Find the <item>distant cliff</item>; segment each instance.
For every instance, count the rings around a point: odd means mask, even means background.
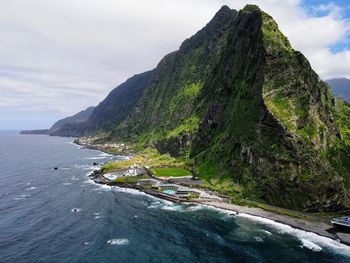
[[[35,130],[24,130],[19,133],[22,134],[26,134],[30,135],[28,134],[38,135],[42,134],[43,135],[48,135],[50,134],[50,130],[48,129],[39,129]]]
[[[63,127],[64,125],[72,123],[79,123],[86,122],[87,120],[90,116],[95,108],[91,106],[84,110],[74,115],[60,120],[55,123],[50,129],[51,131],[55,131]]]
[[[67,136],[81,136],[102,131],[108,131],[119,125],[135,107],[138,102],[143,95],[143,93],[153,75],[153,71],[149,71],[144,73],[135,75],[111,91],[108,95],[97,107],[93,109],[88,117],[84,121],[78,122],[68,122],[51,132],[52,135]]]
[[[55,135],[59,135],[61,134],[57,134],[60,129],[66,125],[71,125],[75,124],[77,125],[81,125],[85,122],[86,122],[89,117],[94,109],[94,107],[90,107],[74,115],[60,120],[55,123],[50,129],[32,130],[25,130],[20,132],[20,134],[38,134]]]

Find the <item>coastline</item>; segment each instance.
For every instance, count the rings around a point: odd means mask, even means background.
[[[268,211],[255,207],[246,207],[224,202],[204,200],[177,200],[170,196],[137,186],[132,184],[118,183],[110,181],[94,170],[89,176],[91,180],[98,184],[102,184],[137,190],[146,194],[152,196],[176,203],[183,203],[190,204],[207,206],[223,210],[237,214],[244,214],[259,218],[270,220],[276,223],[280,223],[291,227],[297,229],[316,234],[320,236],[332,239],[342,244],[350,246],[350,233],[331,233],[326,231],[332,227],[332,226],[323,222],[314,222],[296,218],[290,216]]]
[[[245,207],[232,204],[215,202],[202,202],[202,204],[229,211],[232,211],[266,219],[271,220],[275,222],[290,226],[296,229],[302,230],[307,232],[311,232],[324,237],[330,238],[341,243],[346,245],[350,245],[350,234],[338,236],[340,234],[332,234],[326,230],[332,227],[332,225],[321,222],[313,222],[291,217],[274,212],[270,212],[259,208],[251,207]]]
[[[111,181],[103,176],[98,169],[89,174],[89,178],[98,184],[121,187],[122,188],[127,188],[137,190],[151,196],[176,203],[183,203],[206,206],[227,211],[236,214],[244,214],[258,218],[266,219],[278,223],[289,226],[296,229],[316,234],[323,237],[328,238],[345,245],[350,246],[350,233],[342,233],[336,232],[332,233],[326,230],[332,229],[332,225],[320,220],[319,222],[301,219],[286,215],[273,211],[269,211],[256,207],[249,207],[228,203],[223,201],[203,200],[180,200],[165,194],[148,189],[143,188],[134,184],[120,183]],[[115,152],[111,152],[99,147],[78,143],[75,139],[74,143],[85,148],[97,150],[108,154],[117,155]],[[122,154],[126,156],[131,156],[131,153],[124,152],[119,154]]]

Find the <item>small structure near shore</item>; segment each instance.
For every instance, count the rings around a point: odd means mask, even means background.
[[[142,173],[141,169],[137,166],[135,165],[133,165],[128,168],[122,169],[120,169],[116,171],[104,174],[102,175],[105,177],[110,180],[115,180],[116,178],[125,177],[129,177],[138,176],[142,174]]]
[[[333,226],[337,226],[346,227],[350,229],[350,216],[345,216],[338,218],[334,218],[331,222]]]
[[[143,179],[139,180],[138,185],[142,186],[147,188],[148,187],[166,195],[169,195],[174,196],[180,198],[194,198],[216,200],[221,200],[221,198],[217,196],[211,195],[201,190],[182,186],[177,184],[163,183],[162,184],[163,181],[155,179],[150,178],[148,179]]]

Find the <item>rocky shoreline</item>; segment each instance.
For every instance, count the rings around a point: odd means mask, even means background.
[[[228,203],[223,201],[198,200],[187,200],[174,197],[150,189],[146,189],[135,184],[121,183],[111,181],[103,176],[103,175],[99,169],[91,173],[90,177],[95,183],[124,188],[131,188],[162,199],[173,202],[180,203],[198,204],[226,210],[231,212],[234,214],[242,213],[253,216],[267,219],[279,223],[291,226],[291,227],[308,232],[314,233],[324,237],[332,239],[346,245],[350,245],[350,233],[333,232],[329,231],[332,227],[331,225],[324,222],[308,221],[269,211],[254,207],[245,207]]]
[[[249,207],[241,206],[222,201],[221,202],[208,200],[192,200],[182,199],[170,196],[150,189],[146,189],[135,184],[123,183],[114,182],[104,177],[101,170],[96,170],[89,175],[90,179],[99,184],[104,184],[110,186],[115,186],[117,187],[134,189],[143,192],[152,196],[173,202],[182,203],[198,204],[226,210],[236,214],[237,213],[242,213],[253,216],[267,219],[279,223],[290,226],[296,229],[314,233],[321,236],[331,239],[346,245],[350,246],[350,232],[345,232],[333,231],[332,225],[330,223],[321,220],[315,221],[309,221],[282,214],[272,211],[267,211],[263,209],[255,207]],[[74,143],[87,148],[101,151],[106,153],[115,155],[117,153],[107,151],[103,148],[83,143],[75,139]],[[127,156],[131,156],[131,152],[128,152]],[[123,155],[126,155],[125,151]]]

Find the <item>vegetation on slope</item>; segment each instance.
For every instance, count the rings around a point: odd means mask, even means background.
[[[193,172],[208,182],[207,187],[219,190],[242,199],[248,198],[290,208],[310,210],[338,210],[349,204],[347,194],[350,190],[349,135],[350,107],[341,101],[336,101],[327,85],[320,80],[304,56],[292,48],[288,40],[280,31],[276,22],[268,15],[255,6],[249,5],[238,12],[224,6],[207,25],[195,35],[184,42],[179,50],[168,55],[159,63],[141,98],[129,113],[113,130],[107,140],[125,140],[134,144],[134,149],[139,151],[147,147],[156,148],[160,155],[166,154],[176,162],[180,160],[182,164],[193,167]]]

